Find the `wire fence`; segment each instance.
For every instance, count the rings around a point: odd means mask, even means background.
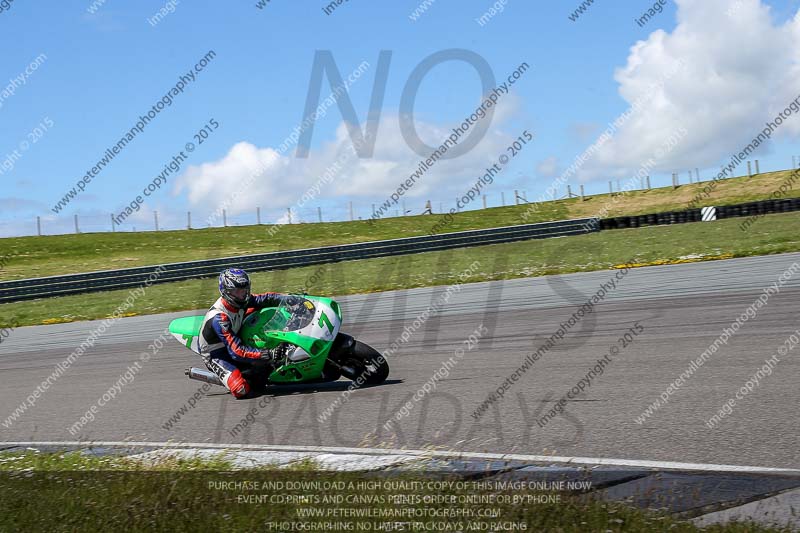
[[[0,221],[0,237],[112,232],[162,231],[258,225],[290,224],[368,220],[374,212],[375,204],[364,205],[351,200],[341,205],[331,204],[306,209],[286,208],[266,208],[258,207],[249,211],[232,214],[224,209],[221,216],[213,217],[213,224],[207,223],[213,212],[186,211],[182,212],[148,211],[142,210],[129,217],[121,224],[115,223],[113,214],[76,214],[68,216],[40,216]],[[426,214],[442,213],[448,211],[454,200],[449,203],[413,199],[401,202],[383,214],[381,218],[390,218]],[[524,190],[485,196],[479,209],[526,203]],[[469,210],[474,210],[477,206],[470,206]]]
[[[115,223],[113,214],[75,214],[71,216],[40,216],[0,221],[0,237],[57,235],[75,233],[163,231],[239,226],[331,222],[367,220],[374,214],[378,204],[349,201],[337,203],[330,203],[311,208],[256,208],[250,211],[233,214],[223,210],[222,216],[212,217],[210,212],[187,211],[183,212],[141,211],[134,213],[121,224]],[[457,199],[445,200],[432,200],[413,198],[403,198],[380,215],[381,219],[426,214],[444,214],[457,204]],[[481,195],[480,201],[472,201],[465,211],[469,211],[529,203],[527,191],[518,189]],[[655,177],[645,176],[633,182],[629,179],[624,186],[622,180],[608,181],[608,193],[658,188]],[[657,179],[664,186],[678,187],[682,184],[700,183],[711,179],[702,180],[699,168],[681,175],[661,176]],[[566,198],[583,198],[591,196],[585,192],[584,185],[566,185],[555,196],[553,201]],[[747,161],[747,176],[753,176],[761,173],[759,160]],[[792,156],[792,169],[798,168],[800,157]],[[607,193],[603,191],[594,194]]]

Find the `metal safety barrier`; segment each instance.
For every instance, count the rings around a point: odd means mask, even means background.
[[[4,303],[65,295],[131,288],[140,286],[160,267],[162,273],[151,283],[162,283],[217,276],[223,268],[238,267],[252,272],[285,269],[335,262],[410,254],[449,249],[502,243],[525,240],[567,236],[599,231],[590,219],[569,220],[449,233],[437,235],[406,238],[295,250],[134,268],[0,282],[0,303]]]

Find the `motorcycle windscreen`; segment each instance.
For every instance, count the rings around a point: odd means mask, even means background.
[[[286,300],[278,307],[273,315],[264,326],[264,331],[284,331],[282,332],[296,331],[304,328],[310,324],[314,318],[316,311],[313,301],[300,297],[293,297]]]

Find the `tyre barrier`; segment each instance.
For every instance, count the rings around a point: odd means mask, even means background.
[[[679,211],[672,211],[639,215],[617,217],[601,219],[598,224],[599,230],[634,228],[646,226],[667,225],[702,221],[701,208],[695,208]],[[800,198],[768,200],[716,207],[716,218],[720,219],[791,212],[800,210]]]
[[[718,218],[727,218],[745,216],[762,215],[776,213],[782,213],[800,210],[800,198],[791,198],[787,199],[768,200],[759,202],[751,202],[742,204],[727,206],[721,206],[717,208]]]

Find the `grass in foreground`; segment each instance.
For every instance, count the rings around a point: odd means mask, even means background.
[[[499,489],[494,487],[456,486],[457,478],[421,478],[408,473],[385,477],[359,473],[327,472],[308,467],[292,470],[258,469],[231,471],[221,459],[209,463],[172,461],[152,467],[124,458],[101,458],[73,453],[46,453],[0,454],[0,531],[105,531],[121,527],[128,531],[290,531],[293,524],[302,524],[309,531],[381,530],[378,524],[420,522],[416,531],[488,531],[491,523],[524,525],[527,531],[623,531],[638,532],[661,531],[690,532],[702,531],[691,524],[663,514],[612,503],[582,499],[568,493]],[[742,523],[705,528],[709,532],[758,532],[779,531],[752,524]],[[358,517],[350,513],[396,513],[398,509],[428,514],[407,519],[388,516]],[[429,516],[455,510],[475,515],[484,513],[495,516]],[[423,503],[393,499],[397,497],[419,497]],[[433,481],[452,483],[436,486],[424,484]],[[398,483],[423,483],[405,488]],[[448,498],[460,499],[463,503],[449,503]],[[235,482],[248,482],[248,486],[235,486]],[[468,498],[488,498],[468,503]],[[424,502],[426,495],[434,500]]]
[[[800,213],[767,215],[758,221],[745,233],[737,227],[743,219],[730,219],[707,223],[692,223],[609,231],[570,237],[538,240],[338,263],[252,274],[254,291],[301,292],[304,288],[309,294],[342,295],[457,283],[460,272],[465,272],[474,261],[479,261],[479,267],[461,281],[466,283],[606,269],[628,262],[647,264],[772,254],[800,251]],[[109,317],[130,292],[122,290],[60,297],[0,305],[0,327],[74,321]],[[206,309],[217,296],[217,279],[205,279],[154,285],[127,312],[142,315],[185,310]]]
[[[284,225],[273,237],[268,234],[269,226],[245,226],[163,232],[119,233],[101,233],[0,239],[0,280],[8,280],[216,258],[274,251],[426,235],[444,216],[438,215],[386,218],[371,225],[364,221]],[[609,194],[590,196],[584,201],[574,199],[543,203],[524,220],[523,216],[529,205],[512,206],[462,212],[439,232],[487,228],[545,221],[591,217],[599,214],[606,217],[686,209],[689,202],[708,182],[684,185],[675,190],[670,187],[631,192],[617,197],[614,202]],[[721,181],[704,205],[723,205],[765,199],[783,183],[791,172],[787,170]],[[794,191],[787,196],[798,196]]]

